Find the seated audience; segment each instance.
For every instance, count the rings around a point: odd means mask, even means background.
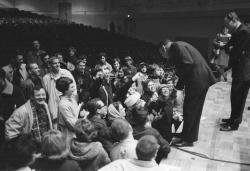
[[[138,140],[139,139],[145,135],[154,135],[157,140],[160,146],[159,150],[157,154],[156,159],[157,163],[159,163],[163,158],[167,158],[169,151],[170,153],[170,148],[169,144],[156,129],[152,128],[151,126],[150,120],[148,110],[144,107],[137,107],[132,110],[132,117],[129,118],[129,121],[133,128],[133,134],[134,138]]]
[[[70,158],[78,162],[83,171],[88,171],[98,171],[97,170],[110,162],[108,155],[100,142],[94,142],[98,135],[98,133],[95,129],[93,124],[89,121],[89,120],[81,118],[83,119],[80,119],[76,122],[75,127],[76,138],[73,139],[70,146]]]
[[[106,151],[109,152],[112,145],[109,129],[106,122],[107,108],[102,101],[98,98],[93,98],[95,99],[92,99],[88,102],[86,107],[89,113],[88,118],[91,121],[98,133],[98,135],[97,140],[101,142]]]
[[[115,102],[109,105],[108,108],[107,115],[107,119],[108,125],[112,125],[111,124],[116,118],[120,118],[125,119],[126,112],[125,114],[125,108],[122,106],[121,102],[117,101],[119,102]]]
[[[136,152],[138,159],[123,159],[117,160],[107,165],[100,169],[98,170],[101,171],[139,171],[143,170],[148,171],[167,171],[174,170],[178,171],[181,169],[169,165],[163,164],[158,165],[155,161],[155,158],[160,147],[155,137],[150,135],[147,135],[140,138],[136,147]]]
[[[131,126],[126,120],[121,118],[117,118],[112,122],[110,130],[111,132],[111,136],[116,143],[113,146],[110,152],[110,156],[112,161],[120,159],[135,159],[137,158],[135,150],[136,148],[137,142],[138,141],[134,139],[133,134],[133,130]]]
[[[56,130],[50,130],[43,135],[41,148],[42,158],[38,159],[37,160],[33,166],[36,171],[82,171],[77,162],[73,160],[68,159],[69,153],[69,145],[64,136],[60,131]]]

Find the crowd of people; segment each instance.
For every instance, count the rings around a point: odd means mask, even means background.
[[[142,170],[146,168],[150,170],[159,170],[178,169],[178,167],[160,164],[162,160],[167,158],[170,151],[170,144],[180,147],[193,146],[198,139],[199,128],[202,111],[207,91],[216,81],[212,71],[203,57],[197,49],[190,44],[180,41],[174,42],[167,39],[161,42],[159,51],[165,63],[154,63],[148,64],[144,61],[136,64],[132,56],[126,56],[109,59],[107,53],[101,52],[96,55],[97,62],[90,66],[88,61],[93,61],[92,56],[80,55],[75,47],[69,47],[66,54],[59,52],[50,54],[40,48],[40,43],[37,39],[32,42],[32,48],[26,54],[19,51],[10,59],[10,63],[0,69],[0,141],[1,145],[0,158],[1,167],[5,170],[56,170],[60,171],[73,170],[77,171],[86,170]],[[237,130],[242,119],[242,115],[249,87],[249,29],[240,22],[236,13],[232,12],[225,17],[225,24],[233,34],[228,43],[219,43],[219,49],[229,53],[229,68],[232,67],[233,79],[231,94],[232,113],[229,119],[223,119],[221,131],[228,131]],[[181,135],[175,132],[182,128]],[[179,138],[173,142],[174,135]]]
[[[31,139],[34,144],[34,148],[30,141],[26,149],[22,149],[20,153],[30,149],[38,158],[30,168],[47,170],[72,166],[76,166],[83,170],[97,170],[112,161],[120,159],[142,159],[146,157],[145,161],[150,161],[153,167],[158,165],[152,162],[154,158],[158,164],[162,159],[166,159],[170,150],[171,141],[183,119],[182,112],[183,91],[177,91],[173,88],[178,79],[173,68],[169,68],[161,64],[149,64],[142,62],[136,65],[131,56],[126,56],[122,59],[116,58],[109,60],[106,52],[100,52],[97,57],[98,63],[92,67],[88,65],[89,58],[85,55],[76,55],[77,49],[73,47],[68,47],[68,57],[59,52],[50,56],[45,50],[41,50],[39,41],[35,40],[32,44],[33,48],[25,54],[17,52],[8,65],[2,67],[0,71],[1,91],[1,140],[3,149],[7,149],[10,142],[14,141],[11,145],[16,145],[21,148],[19,143]],[[6,169],[17,169],[10,156],[4,155],[1,159]],[[140,139],[144,141],[145,150],[149,150],[149,156],[138,156],[137,148],[143,149],[139,145]],[[53,160],[65,159],[65,155],[74,162],[65,162],[57,163]],[[155,146],[153,152],[148,146]],[[0,154],[10,154],[7,150],[5,152]],[[150,136],[145,139],[145,135]]]

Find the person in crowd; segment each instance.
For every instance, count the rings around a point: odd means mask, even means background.
[[[176,141],[175,146],[193,146],[193,143],[198,140],[198,136],[200,120],[205,99],[208,88],[215,83],[215,78],[204,57],[200,53],[200,52],[191,45],[185,42],[177,41],[178,42],[173,42],[169,40],[164,40],[161,45],[163,57],[167,57],[169,62],[175,65],[176,69],[176,73],[179,79],[175,88],[178,90],[183,90],[185,86],[185,96],[183,109],[184,123],[181,137],[180,141]]]
[[[118,76],[119,72],[121,69],[121,62],[119,58],[114,58],[113,61],[113,68],[114,70],[113,69],[111,73],[116,79]]]
[[[72,74],[74,77],[76,82],[77,88],[77,93],[79,97],[79,102],[83,102],[86,103],[90,98],[90,87],[92,82],[92,78],[90,73],[86,68],[86,63],[81,59],[80,59],[76,61],[76,68]]]
[[[180,168],[164,164],[159,165],[155,162],[155,158],[157,154],[160,147],[157,140],[154,136],[150,135],[147,135],[140,138],[136,147],[136,149],[137,159],[122,159],[114,161],[100,169],[98,170],[101,171],[139,171],[143,170],[152,171],[167,171],[174,170],[178,171],[181,169]]]
[[[92,123],[97,131],[98,133],[97,141],[100,141],[107,152],[109,152],[112,146],[112,143],[110,135],[109,129],[106,122],[107,108],[104,104],[101,99],[97,98],[93,98],[95,99],[92,99],[87,103],[86,108],[89,113],[89,114],[87,117]]]
[[[1,170],[6,171],[35,171],[30,167],[35,161],[36,157],[37,147],[36,143],[32,140],[32,136],[31,136],[27,134],[22,134],[8,141],[6,141],[1,150],[0,155],[1,165],[0,163]]]
[[[232,35],[227,32],[229,31],[227,27],[223,26],[222,32],[217,34],[216,37],[213,42],[214,47],[213,51],[214,57],[211,62],[211,63],[215,64],[217,69],[219,73],[218,79],[219,81],[222,80],[227,81],[226,75],[224,71],[228,66],[229,59],[229,55],[227,54],[223,48],[227,43],[230,40],[231,36]]]
[[[31,134],[34,140],[38,141],[36,142],[41,142],[42,136],[44,133],[51,129],[52,129],[52,120],[49,111],[48,107],[45,101],[46,99],[46,94],[44,88],[40,87],[34,87],[32,95],[30,99],[23,105],[16,109],[7,121],[6,120],[5,127],[5,136],[7,140],[16,137],[21,134]]]
[[[133,64],[134,62],[131,56],[127,56],[124,58],[125,64],[122,68],[128,72],[129,74],[129,75],[133,76],[137,73],[137,69]]]
[[[144,93],[142,95],[141,99],[145,101],[146,102],[146,106],[148,106],[151,104],[149,103],[156,102],[158,98],[158,95],[155,82],[152,80],[148,79],[148,80],[144,82],[144,89],[143,87]]]
[[[29,100],[33,92],[32,92],[34,87],[37,86],[43,87],[43,81],[41,77],[40,76],[40,70],[37,64],[35,63],[30,63],[26,65],[26,69],[29,75],[27,80],[23,81],[20,86],[21,89],[23,93],[26,100]]]
[[[160,84],[164,82],[162,79],[164,76],[164,69],[160,66],[157,64],[151,64],[149,67],[148,71],[149,79],[151,79],[154,83],[157,89],[159,89],[157,88],[161,85]]]
[[[121,103],[120,101],[116,101],[118,102],[114,102],[108,106],[107,117],[107,124],[110,126],[114,119],[115,120],[117,118],[121,118],[125,119],[126,114],[125,109]]]
[[[29,51],[28,52],[26,58],[26,63],[30,63],[34,62],[38,64],[39,67],[42,66],[43,63],[40,55],[46,53],[45,51],[40,49],[40,44],[38,40],[34,40],[32,43],[32,49]]]
[[[74,82],[73,84],[73,80],[67,77],[60,77],[56,82],[56,89],[62,93],[58,107],[59,112],[58,115],[58,129],[65,135],[67,140],[71,142],[71,139],[75,137],[74,126],[79,116],[80,111],[82,104],[78,105],[76,100],[74,96],[74,93],[76,88]]]
[[[58,58],[56,57],[51,57],[49,61],[50,66],[51,70],[50,73],[46,74],[43,78],[44,86],[49,96],[48,103],[50,112],[52,116],[53,124],[57,125],[55,124],[57,123],[58,109],[58,105],[60,100],[59,96],[63,94],[57,90],[56,87],[56,80],[57,80],[62,77],[67,77],[73,80],[73,83],[76,88],[76,84],[74,79],[72,75],[68,70],[62,69],[60,67],[60,63]],[[75,89],[74,95],[78,94],[77,93]]]
[[[143,95],[143,91],[142,78],[141,72],[137,73],[131,78],[131,76],[130,75],[126,75],[118,82],[117,87],[116,100],[121,102],[125,104],[126,99],[130,97],[129,96],[135,93],[136,92],[140,94],[140,97],[142,93]]]
[[[75,70],[75,66],[77,59],[78,59],[76,55],[77,51],[75,47],[69,47],[68,50],[68,55],[66,59],[65,60],[67,63],[67,69],[71,72],[73,72]]]
[[[37,159],[33,166],[34,169],[38,171],[82,171],[79,165],[76,161],[68,159],[69,153],[69,145],[64,136],[60,131],[56,130],[50,130],[43,135],[41,147],[42,158]]]
[[[136,150],[137,140],[134,139],[133,134],[133,130],[131,126],[126,120],[121,118],[116,118],[112,123],[110,129],[112,139],[116,142],[113,146],[110,152],[110,157],[112,161],[120,159],[135,159],[137,158],[136,154]]]
[[[61,68],[64,69],[68,69],[67,66],[67,64],[64,60],[62,53],[58,52],[54,54],[56,55],[55,56],[59,59],[60,65]]]
[[[25,99],[23,94],[20,89],[16,86],[15,86],[7,79],[5,71],[2,69],[0,69],[0,93],[1,91],[0,98],[0,102],[1,100],[0,107],[0,120],[4,120],[5,121],[8,119],[15,109],[19,107],[25,103]]]
[[[235,12],[229,12],[224,19],[225,26],[229,28],[230,32],[232,32],[232,36],[230,40],[225,47],[226,51],[230,51],[230,55],[229,68],[232,68],[232,77],[231,100],[231,113],[229,118],[222,119],[223,124],[220,130],[223,131],[230,131],[237,130],[239,126],[242,121],[242,117],[250,85],[250,29],[246,26],[240,22],[240,20]]]
[[[148,78],[147,69],[148,65],[144,62],[141,62],[138,66],[139,72],[142,73],[142,81],[146,81]]]
[[[161,84],[161,86],[159,88],[158,93],[159,97],[156,102],[151,104],[149,107],[151,111],[151,112],[154,116],[154,118],[152,122],[152,127],[159,131],[159,132],[162,136],[165,139],[169,142],[171,142],[172,137],[172,133],[171,128],[172,128],[174,108],[175,102],[175,98],[174,93],[176,92],[172,92],[167,84]]]
[[[16,86],[20,86],[21,82],[27,79],[28,75],[27,71],[26,70],[26,64],[24,64],[23,57],[23,56],[20,51],[19,53],[18,50],[15,55],[11,59],[10,64],[7,65],[1,68],[6,72],[6,78]]]
[[[94,69],[93,73],[92,71],[93,78],[93,82],[91,84],[91,88],[90,90],[92,98],[100,98],[106,106],[107,106],[113,102],[113,95],[111,87],[109,83],[108,84],[108,79],[106,75],[101,68],[97,69]]]
[[[79,55],[79,60],[82,60],[85,65],[85,70],[89,72],[90,74],[91,72],[91,67],[90,67],[87,65],[88,61],[88,56],[84,54],[80,54],[82,55]]]
[[[49,61],[50,57],[49,54],[45,53],[43,53],[39,56],[41,56],[42,64],[39,68],[40,68],[40,74],[42,77],[48,73],[50,72],[50,66]]]
[[[70,146],[70,158],[78,162],[83,171],[95,171],[109,163],[110,163],[110,159],[107,153],[100,142],[95,142],[96,139],[98,135],[98,133],[95,129],[94,125],[87,119],[83,118],[81,118],[76,122],[75,127],[76,138],[73,139]]]
[[[133,134],[134,138],[138,140],[145,135],[154,135],[160,145],[160,147],[156,157],[156,162],[159,163],[162,159],[167,158],[168,155],[170,151],[170,146],[169,144],[162,136],[157,130],[151,127],[151,121],[150,116],[148,112],[148,109],[144,107],[136,107],[132,109],[132,116],[128,118],[129,123],[132,125],[133,129]]]
[[[23,94],[19,88],[15,86],[13,86],[13,84],[7,80],[5,71],[2,69],[0,69],[0,147],[3,142],[4,142],[5,128],[5,123],[9,118],[15,109],[19,107],[25,103],[25,99]]]
[[[108,68],[111,73],[113,69],[112,67],[107,61],[107,56],[105,52],[100,52],[98,55],[98,60],[99,58],[98,64],[94,67],[98,69],[99,68],[109,67]]]

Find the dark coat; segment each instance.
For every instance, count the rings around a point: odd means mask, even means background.
[[[33,167],[36,171],[70,171],[82,171],[80,167],[76,161],[72,160],[65,159],[57,160],[52,160],[44,158],[40,159],[38,159],[35,163]]]
[[[177,89],[183,89],[185,86],[185,96],[183,109],[184,121],[183,129],[182,134],[182,139],[189,142],[193,142],[198,140],[198,135],[200,119],[202,112],[203,106],[207,91],[210,86],[215,83],[215,78],[204,57],[200,53],[200,52],[191,45],[185,42],[174,42],[171,46],[169,51],[170,55],[170,59],[176,67],[176,74],[179,78],[178,82],[176,86]]]
[[[232,68],[232,76],[235,80],[236,79],[243,81],[247,81],[250,80],[250,30],[247,26],[243,25],[240,25],[238,29],[234,32],[233,31],[232,37],[228,43],[225,47],[226,51],[228,52],[230,47],[233,47],[230,52],[229,68]]]
[[[185,85],[185,89],[189,89],[193,91],[200,91],[206,89],[215,83],[215,78],[205,59],[200,53],[200,52],[191,45],[185,42],[184,42],[178,41],[180,42],[175,42],[171,45],[170,49],[170,53],[172,57],[173,62],[176,67],[176,74],[179,78],[179,80],[176,88],[183,89]]]

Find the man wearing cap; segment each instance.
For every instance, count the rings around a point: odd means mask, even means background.
[[[230,32],[232,32],[232,37],[228,43],[225,47],[226,51],[230,53],[229,67],[227,68],[232,68],[232,77],[231,100],[231,113],[230,118],[222,119],[223,124],[221,126],[220,131],[230,131],[237,130],[241,122],[246,100],[248,93],[250,85],[250,28],[241,23],[236,13],[235,12],[231,12],[224,18],[224,22],[227,28],[228,27]]]
[[[146,135],[141,138],[138,143],[136,147],[136,154],[138,159],[123,159],[117,160],[107,165],[100,169],[98,170],[101,171],[141,171],[145,170],[150,171],[162,171],[177,170],[175,171],[181,170],[177,167],[171,166],[170,165],[162,164],[158,165],[155,161],[155,157],[159,148],[159,145],[155,137],[151,135]]]
[[[161,48],[162,56],[167,58],[168,62],[173,64],[176,68],[176,74],[179,78],[179,79],[175,88],[178,90],[183,90],[185,87],[185,96],[183,108],[184,124],[180,141],[175,144],[177,146],[193,146],[193,142],[197,141],[198,139],[199,125],[203,107],[207,91],[210,86],[215,83],[215,78],[205,59],[196,48],[189,44],[181,41],[173,42],[169,40],[162,41]]]

